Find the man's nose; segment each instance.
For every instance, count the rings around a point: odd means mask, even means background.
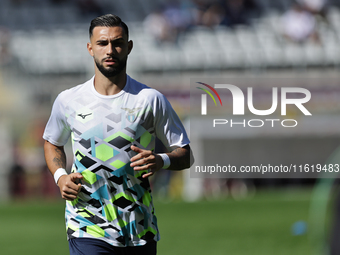
[[[110,55],[115,54],[115,50],[114,46],[110,43],[109,45],[108,43],[107,54],[108,55]]]

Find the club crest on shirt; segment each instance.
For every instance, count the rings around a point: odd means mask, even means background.
[[[126,112],[126,117],[128,121],[132,123],[133,122],[135,121],[138,113],[141,108],[142,110],[142,107],[138,107],[134,108],[131,108],[133,109],[127,108],[120,108]]]

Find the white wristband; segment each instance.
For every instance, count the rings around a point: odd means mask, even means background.
[[[58,184],[58,181],[60,177],[64,175],[68,175],[65,169],[63,168],[59,168],[59,170],[58,168],[54,174],[54,179],[56,184]]]
[[[170,166],[171,162],[169,156],[167,154],[163,153],[159,154],[158,155],[162,157],[164,163],[162,168],[165,169],[166,169]]]

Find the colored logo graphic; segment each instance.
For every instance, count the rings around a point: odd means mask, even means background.
[[[133,122],[135,121],[139,110],[143,108],[141,107],[137,107],[139,108],[128,109],[130,108],[120,108],[125,111],[126,111],[127,115],[127,117],[126,117],[128,121],[132,123]]]
[[[206,94],[202,94],[201,98],[202,102],[201,109],[201,113],[202,115],[206,115],[207,113],[207,96]],[[197,83],[205,86],[210,89],[210,90],[214,92],[214,93],[217,97],[218,98],[221,105],[222,107],[222,102],[220,97],[216,90],[211,86],[207,84],[200,82],[195,82]],[[197,87],[197,88],[202,90],[208,94],[213,100],[216,106],[217,106],[217,104],[215,98],[209,90],[199,87]]]

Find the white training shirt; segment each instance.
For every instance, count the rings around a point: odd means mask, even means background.
[[[140,177],[148,171],[135,171],[130,166],[130,158],[137,154],[129,148],[133,144],[142,149],[153,150],[155,146],[155,137],[159,138],[170,151],[177,147],[182,147],[190,143],[182,123],[166,98],[159,92],[127,76],[127,81],[124,89],[117,94],[109,96],[99,94],[94,87],[94,77],[85,83],[72,88],[60,93],[54,103],[51,115],[42,138],[57,146],[64,146],[71,135],[74,158],[72,172],[80,172],[83,176],[81,192],[76,200],[67,202],[66,211],[66,221],[68,238],[77,238],[81,237],[98,238],[116,246],[135,246],[142,245],[151,240],[159,241],[159,234],[151,195],[151,191],[148,179]]]

